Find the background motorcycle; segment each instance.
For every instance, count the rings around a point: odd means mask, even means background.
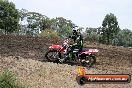
[[[71,53],[69,53],[68,58],[70,58],[66,61],[71,61],[79,63],[83,66],[88,67],[94,66],[92,65],[96,63],[96,53],[100,50],[96,49],[89,49],[85,50],[87,49],[80,51],[77,55],[78,50],[76,49]],[[61,60],[64,59],[65,53],[67,53],[68,49],[70,49],[69,44],[68,45],[69,41],[69,40],[70,39],[66,38],[63,43],[62,45],[58,45],[54,44],[50,46],[49,47],[50,50],[46,52],[45,57],[49,62],[60,62],[61,64]]]

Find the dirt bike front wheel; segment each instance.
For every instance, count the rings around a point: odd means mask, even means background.
[[[45,57],[49,62],[54,62],[58,61],[59,57],[59,52],[58,51],[53,49],[54,50],[48,50],[50,51],[46,52]]]

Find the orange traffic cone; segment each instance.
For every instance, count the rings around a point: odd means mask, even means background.
[[[80,67],[77,69],[77,73],[80,75],[86,75],[86,71],[84,67]]]

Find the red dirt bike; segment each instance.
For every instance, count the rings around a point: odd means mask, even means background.
[[[86,67],[90,67],[94,65],[96,62],[96,53],[100,50],[96,49],[85,49],[84,51],[84,49],[78,53],[77,53],[79,49],[74,49],[72,53],[69,53],[68,58],[66,62],[74,62]],[[57,62],[61,63],[61,60],[63,60],[65,56],[65,53],[68,52],[69,48],[70,49],[69,43],[68,45],[69,41],[69,40],[70,39],[66,38],[63,43],[62,45],[56,45],[54,44],[50,46],[49,47],[50,50],[47,52],[46,51],[45,58],[50,62]]]

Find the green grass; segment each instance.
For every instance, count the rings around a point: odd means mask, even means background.
[[[5,70],[0,76],[0,88],[28,88],[30,87],[25,87],[27,86],[20,84],[22,83],[17,82],[17,79],[16,76],[13,74],[14,73],[8,70]]]

